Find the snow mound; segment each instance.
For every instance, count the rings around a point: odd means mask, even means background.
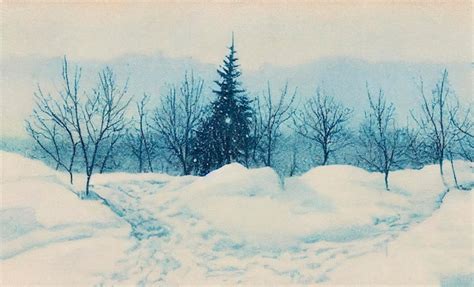
[[[183,189],[180,199],[181,204],[218,229],[231,235],[243,242],[255,243],[261,246],[270,242],[273,247],[297,245],[301,242],[336,241],[349,241],[368,237],[396,226],[403,229],[413,221],[421,220],[430,214],[437,207],[439,198],[445,188],[436,168],[431,166],[420,170],[396,171],[391,174],[391,191],[385,191],[382,174],[372,173],[356,167],[340,165],[316,167],[299,177],[289,178],[283,184],[276,172],[269,168],[248,169],[238,164],[229,164],[197,180]],[[468,166],[458,163],[463,168],[459,169],[459,180],[469,181],[471,173]]]
[[[267,167],[254,169],[248,169],[242,165],[237,163],[233,163],[224,166],[214,171],[194,182],[194,183],[187,187],[187,190],[192,190],[193,192],[208,196],[212,194],[220,196],[224,195],[229,196],[246,196],[251,197],[256,196],[271,195],[282,191],[279,178],[276,172],[272,169]]]
[[[356,284],[368,284],[381,283],[389,285],[415,285],[422,284],[454,286],[472,286],[474,275],[474,257],[472,246],[474,239],[472,215],[474,203],[472,192],[453,190],[446,196],[441,209],[435,211],[432,216],[402,235],[394,241],[384,245],[377,251],[349,261],[339,268],[331,277],[330,284],[338,284],[352,282]]]
[[[399,284],[445,284],[457,287],[472,278],[472,194],[455,190],[447,166],[444,184],[436,166],[428,166],[420,170],[404,170],[390,173],[390,191],[384,190],[383,175],[348,166],[333,166],[317,167],[298,177],[282,179],[270,168],[248,169],[238,164],[230,164],[203,177],[115,173],[94,176],[92,190],[105,201],[82,201],[71,191],[65,173],[58,173],[37,162],[2,152],[2,191],[0,264],[2,285],[43,284],[68,285],[110,285],[263,284],[267,285],[335,283],[350,284],[394,283]],[[473,186],[473,163],[455,162],[460,186]],[[11,173],[5,169],[16,164],[22,167]],[[77,177],[75,183],[81,185],[83,178]],[[446,182],[452,189],[446,195]]]
[[[167,182],[173,179],[174,177],[170,175],[154,173],[148,173],[134,174],[122,172],[112,173],[96,174],[93,176],[92,183],[94,185],[104,185],[112,183],[116,184],[118,183],[136,181],[145,181],[158,183],[163,182]]]
[[[39,162],[1,151],[2,163],[1,171],[2,179],[0,220],[1,232],[0,252],[2,275],[2,284],[12,285],[35,284],[56,284],[96,282],[98,273],[114,263],[129,244],[126,239],[131,230],[124,221],[114,215],[107,207],[96,201],[82,201],[57,177],[57,173]],[[102,255],[103,266],[89,265]],[[24,276],[25,269],[20,266],[28,261],[28,276]],[[72,274],[71,270],[80,270],[77,275]]]
[[[1,175],[2,179],[1,178],[2,182],[13,181],[20,179],[18,178],[28,177],[51,176],[56,173],[48,167],[43,163],[39,161],[28,159],[20,155],[13,153],[3,152],[3,150],[0,154],[0,159],[2,167]]]
[[[344,182],[358,180],[370,181],[371,173],[363,169],[356,167],[348,165],[330,165],[326,166],[319,166],[311,169],[299,177],[305,180],[314,182],[319,181],[319,183],[330,182],[338,181],[343,180]],[[329,177],[332,180],[328,180]]]

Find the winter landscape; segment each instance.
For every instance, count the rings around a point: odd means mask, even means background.
[[[2,136],[1,140],[0,281],[1,286],[49,285],[64,286],[284,285],[431,286],[474,286],[473,220],[474,154],[474,125],[472,112],[471,3],[424,3],[370,2],[348,3],[331,4],[327,2],[288,3],[148,3],[2,4],[2,55],[1,82]]]

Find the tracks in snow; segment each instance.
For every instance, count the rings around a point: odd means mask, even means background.
[[[239,241],[214,228],[179,202],[179,192],[174,195],[167,192],[168,199],[161,199],[161,192],[167,188],[170,182],[164,181],[128,181],[130,182],[111,183],[93,187],[95,192],[99,194],[115,213],[129,222],[133,230],[131,235],[137,240],[135,246],[129,250],[119,265],[118,271],[104,279],[104,283],[132,284],[187,283],[205,282],[234,284],[262,282],[269,283],[292,283],[305,284],[325,282],[332,272],[343,262],[370,252],[380,251],[390,254],[387,245],[412,224],[422,220],[426,217],[408,213],[374,220],[374,224],[380,230],[363,238],[344,242],[332,242],[316,240],[295,242],[294,246],[278,247],[265,246]],[[265,274],[270,274],[275,281],[259,281],[267,278]]]

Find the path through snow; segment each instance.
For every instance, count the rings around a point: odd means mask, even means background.
[[[119,269],[109,276],[103,283],[131,284],[182,283],[208,282],[215,283],[291,283],[304,284],[325,282],[336,268],[347,260],[376,251],[389,252],[387,248],[389,243],[414,224],[421,221],[435,209],[437,193],[430,192],[414,196],[407,193],[397,194],[395,202],[391,197],[386,203],[382,200],[376,204],[384,208],[382,216],[371,216],[372,224],[335,226],[298,237],[290,243],[276,244],[241,237],[216,227],[209,218],[202,215],[196,207],[194,196],[187,196],[185,187],[201,184],[202,179],[195,177],[177,177],[161,180],[132,180],[116,182],[112,181],[93,186],[95,191],[106,199],[112,210],[132,225],[132,234],[135,238],[135,246],[129,250],[120,264]],[[286,188],[268,198],[279,202],[289,193],[301,188],[303,179],[296,178],[288,181]],[[239,194],[246,199],[255,200],[260,194]],[[215,194],[209,191],[201,194],[205,201],[208,195],[210,200]],[[246,206],[241,206],[241,212],[246,213]],[[209,189],[213,188],[212,184],[205,184]],[[242,214],[233,214],[237,217]]]
[[[467,281],[472,272],[472,229],[472,219],[465,215],[472,211],[471,192],[452,190],[439,210],[439,197],[444,188],[435,165],[418,170],[404,170],[391,173],[391,192],[384,191],[382,175],[347,166],[331,166],[314,168],[300,177],[287,178],[283,184],[274,171],[268,168],[250,170],[235,164],[226,166],[204,177],[177,177],[160,174],[130,174],[122,173],[95,175],[92,190],[104,200],[79,200],[66,183],[67,175],[58,173],[38,162],[12,154],[3,153],[4,165],[16,168],[2,169],[2,188],[0,268],[2,272],[1,283],[5,285],[45,284],[66,285],[104,285],[239,284],[267,284],[352,283],[356,282],[409,284],[415,282],[420,284]],[[473,186],[473,165],[458,162],[458,177],[465,186]],[[417,268],[421,277],[409,277],[413,268]]]

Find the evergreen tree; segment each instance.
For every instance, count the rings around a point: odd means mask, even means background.
[[[238,79],[241,75],[237,61],[235,46],[233,36],[232,42],[229,48],[229,53],[225,58],[222,65],[217,71],[220,79],[215,81],[218,87],[212,91],[216,96],[210,107],[210,114],[206,120],[204,120],[198,132],[195,153],[196,170],[201,174],[205,174],[212,170],[233,162],[238,162],[248,165],[249,151],[249,146],[251,141],[250,128],[252,121],[253,111],[251,107],[251,102],[248,98]]]

